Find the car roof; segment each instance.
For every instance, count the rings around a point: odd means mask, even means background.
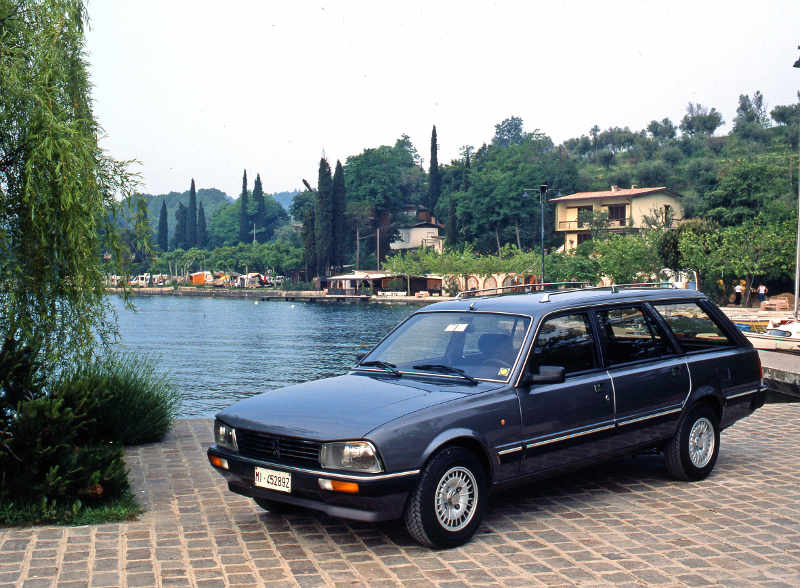
[[[552,312],[562,308],[607,304],[630,301],[654,301],[678,299],[685,299],[697,300],[706,299],[705,295],[695,290],[663,288],[632,288],[613,291],[609,289],[588,289],[564,291],[555,290],[522,294],[514,294],[468,297],[435,303],[424,308],[419,312],[454,311],[499,312],[534,316]]]

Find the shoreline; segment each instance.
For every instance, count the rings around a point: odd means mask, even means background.
[[[164,296],[197,297],[240,299],[248,299],[258,301],[291,301],[333,303],[369,302],[382,304],[405,303],[427,304],[454,299],[447,296],[427,297],[405,296],[345,295],[327,295],[319,291],[313,291],[301,290],[297,291],[261,289],[257,288],[245,289],[199,288],[181,286],[177,288],[163,287],[133,288],[129,291],[131,296]],[[124,289],[108,287],[105,291],[110,294],[121,294]]]

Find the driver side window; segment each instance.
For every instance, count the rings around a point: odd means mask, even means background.
[[[596,358],[595,345],[590,323],[588,317],[585,313],[576,313],[547,319],[540,328],[533,349],[532,367],[534,372],[542,365],[563,366],[566,374],[587,370],[596,367]]]

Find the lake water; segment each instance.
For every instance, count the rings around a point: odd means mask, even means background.
[[[138,312],[126,311],[120,298],[114,296],[113,303],[119,315],[120,349],[152,354],[159,360],[159,368],[168,373],[183,395],[182,417],[207,417],[238,400],[271,389],[305,381],[342,374],[354,363],[356,354],[367,351],[391,329],[420,306],[405,304],[317,303],[262,301],[190,297],[154,296],[131,298]]]

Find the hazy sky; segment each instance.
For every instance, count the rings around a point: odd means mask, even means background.
[[[678,124],[689,100],[718,108],[727,123],[733,119],[739,94],[762,90],[769,107],[794,102],[800,83],[800,69],[792,69],[800,39],[800,1],[650,2],[430,1],[263,1],[91,0],[89,7],[92,27],[88,39],[97,118],[108,133],[102,144],[117,158],[136,158],[148,193],[186,190],[193,176],[200,187],[216,187],[235,197],[240,191],[243,168],[251,179],[260,172],[266,192],[299,188],[303,177],[315,185],[319,158],[324,152],[332,165],[369,147],[393,143],[403,132],[409,135],[428,166],[431,125],[437,125],[440,164],[458,156],[460,146],[491,141],[496,123],[514,114],[523,118],[526,130],[541,129],[558,142],[587,132],[593,125],[643,128],[650,120],[667,116]]]

